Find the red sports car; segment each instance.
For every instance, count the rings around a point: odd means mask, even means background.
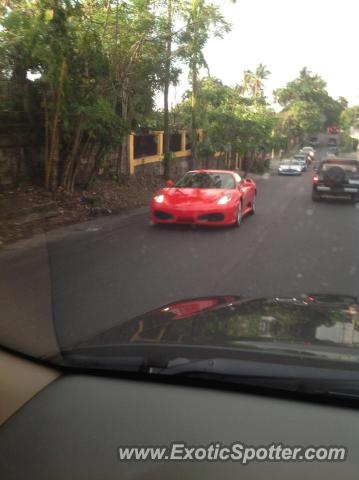
[[[162,188],[152,199],[150,207],[150,219],[153,224],[189,224],[218,226],[223,225],[232,225],[239,226],[244,215],[248,213],[254,214],[256,206],[256,196],[257,190],[255,182],[248,178],[243,179],[235,172],[223,170],[197,170],[188,172],[175,184],[169,179],[166,188]]]

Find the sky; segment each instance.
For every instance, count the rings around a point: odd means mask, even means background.
[[[238,0],[234,6],[227,0],[216,0],[226,18],[232,25],[232,31],[223,38],[210,40],[204,52],[212,75],[221,79],[224,83],[232,85],[240,82],[245,69],[254,69],[260,62],[266,65],[271,74],[266,84],[266,94],[271,100],[273,90],[282,86],[297,77],[300,70],[306,65],[311,72],[319,74],[326,82],[329,94],[335,98],[343,96],[352,104],[359,104],[358,32],[359,28],[359,0]],[[179,87],[171,89],[171,103],[180,102],[182,93],[188,88],[187,73],[183,73]]]

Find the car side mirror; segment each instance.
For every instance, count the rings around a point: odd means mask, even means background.
[[[167,180],[166,182],[166,186],[170,188],[173,187],[174,183],[172,180]]]

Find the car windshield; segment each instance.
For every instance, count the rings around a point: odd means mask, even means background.
[[[183,178],[176,182],[175,187],[188,188],[215,189],[234,189],[236,185],[235,181],[232,174],[225,173],[211,172],[188,172]]]
[[[300,164],[301,163],[296,160],[285,160],[281,162],[281,165],[284,166],[299,166]]]
[[[341,379],[359,367],[359,83],[355,47],[358,43],[359,1],[338,2],[286,0],[0,0],[0,418],[3,392],[2,373],[9,369],[1,363],[1,350],[68,374],[68,370],[100,368],[116,374],[131,367],[135,377],[198,360],[249,360],[256,363],[255,376],[292,376],[288,361],[313,369],[302,374],[302,381],[322,373],[319,359],[336,362],[332,369]],[[140,410],[152,398],[138,398]],[[160,477],[155,464],[151,477]],[[139,471],[132,478],[148,478]],[[177,408],[187,411],[185,401]]]

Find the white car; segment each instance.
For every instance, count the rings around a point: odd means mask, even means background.
[[[308,164],[308,154],[304,153],[299,153],[294,156],[294,160],[298,162],[300,164],[302,172],[307,170]]]
[[[313,161],[315,156],[315,151],[313,147],[309,146],[306,146],[302,148],[301,151],[302,152],[309,155]]]
[[[278,175],[301,175],[302,171],[302,165],[298,161],[290,159],[286,160],[283,160],[280,164],[278,170]]]

